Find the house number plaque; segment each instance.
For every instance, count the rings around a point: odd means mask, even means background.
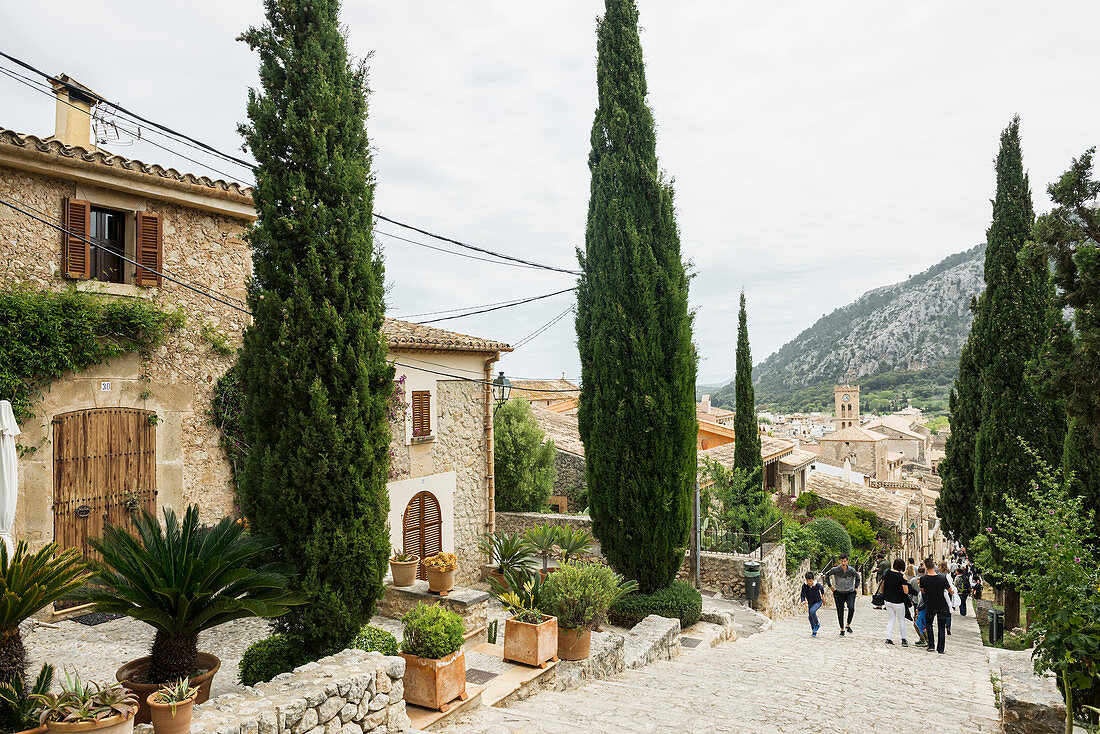
[[[86,518],[90,516],[92,508],[88,505],[84,504],[76,508],[75,513],[78,518]]]

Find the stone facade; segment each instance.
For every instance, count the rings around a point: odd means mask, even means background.
[[[553,494],[564,496],[568,499],[569,509],[572,513],[579,502],[581,493],[586,493],[585,458],[559,449],[555,453],[554,463],[556,472]]]
[[[546,524],[561,527],[571,527],[575,530],[584,529],[591,533],[592,529],[592,522],[590,517],[586,514],[573,515],[569,514],[556,514],[505,512],[497,512],[496,517],[496,526],[498,531],[513,534],[519,534],[530,528]]]

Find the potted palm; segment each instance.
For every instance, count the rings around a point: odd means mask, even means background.
[[[549,560],[562,537],[562,528],[548,524],[528,528],[524,533],[524,539],[529,547],[540,556],[542,563],[542,574],[544,578],[549,572],[548,564]]]
[[[191,686],[191,679],[183,678],[172,684],[165,685],[147,697],[147,703],[151,712],[151,719],[155,734],[187,734],[190,730],[194,703],[199,688]]]
[[[490,578],[491,593],[513,615],[505,620],[505,641],[503,658],[531,666],[545,668],[549,661],[556,660],[557,640],[557,618],[541,612],[543,579],[539,572],[511,571],[504,573],[508,588]]]
[[[287,591],[290,580],[277,565],[257,562],[273,545],[246,532],[245,526],[228,517],[211,526],[200,525],[197,505],[190,505],[181,521],[172,509],[164,509],[164,528],[149,510],[134,517],[135,535],[119,527],[107,526],[101,538],[88,540],[103,559],[96,562],[93,583],[78,592],[79,596],[94,603],[98,612],[121,614],[149,624],[156,631],[149,655],[124,664],[116,673],[116,678],[139,697],[138,724],[151,721],[147,697],[165,684],[187,677],[197,689],[196,704],[208,700],[212,680],[221,663],[213,654],[198,652],[198,633],[232,620],[253,617],[275,618],[285,613],[291,605],[303,603]]]
[[[442,711],[448,710],[455,699],[466,700],[466,679],[462,621],[458,615],[436,604],[432,605],[418,604],[402,618],[404,629],[401,654],[406,663],[403,681],[403,698],[409,703]]]
[[[37,611],[82,587],[91,575],[79,551],[71,549],[59,552],[57,544],[53,543],[30,555],[26,541],[20,541],[10,557],[5,543],[0,542],[0,613],[0,680],[7,681],[26,678],[26,654],[19,625]]]
[[[423,559],[422,563],[429,586],[429,591],[439,593],[446,593],[454,587],[453,577],[457,566],[457,557],[453,554],[442,552]]]
[[[603,623],[612,604],[621,597],[638,589],[636,581],[627,581],[621,576],[602,564],[570,562],[562,565],[543,585],[540,610],[557,617],[558,623],[557,656],[564,660],[583,660],[590,656],[591,633]]]
[[[40,722],[41,708],[41,698],[50,692],[54,677],[54,668],[48,664],[44,664],[31,688],[27,689],[23,676],[17,676],[0,684],[0,700],[5,710],[5,722],[7,730],[21,734],[43,734],[46,730],[46,726]]]
[[[78,675],[70,678],[67,674],[59,692],[35,696],[42,709],[40,720],[51,734],[132,734],[138,705],[137,697],[118,683],[101,684],[82,682]]]
[[[585,528],[574,528],[566,525],[562,530],[558,543],[558,547],[562,555],[562,563],[567,563],[571,560],[584,556],[590,555],[596,542]]]
[[[389,560],[390,568],[394,587],[405,587],[412,586],[416,579],[417,571],[419,560],[417,556],[413,554],[407,553],[402,549],[398,549]]]
[[[526,569],[530,564],[534,556],[532,547],[519,535],[500,532],[496,532],[483,535],[479,543],[481,552],[489,558],[493,566],[490,572],[490,576],[502,584],[506,583],[504,579],[504,571],[511,569]]]

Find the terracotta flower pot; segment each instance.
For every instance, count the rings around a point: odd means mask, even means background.
[[[151,715],[147,700],[148,696],[160,689],[164,682],[154,683],[145,682],[150,657],[146,656],[127,663],[116,671],[116,679],[126,688],[135,694],[139,701],[139,709],[133,723],[141,724],[151,722]],[[212,654],[199,652],[195,662],[195,669],[206,671],[199,675],[191,676],[191,685],[199,689],[194,702],[199,705],[209,699],[212,680],[220,667],[220,659]]]
[[[391,559],[389,562],[393,581],[393,586],[398,587],[405,587],[412,586],[416,579],[418,564],[419,566],[419,559],[407,562],[398,562]]]
[[[450,591],[454,586],[453,582],[455,569],[440,570],[428,567],[425,571],[429,587],[429,591],[438,593]]]
[[[96,734],[132,734],[135,722],[135,715],[124,716],[120,714],[116,714],[100,721],[80,722],[62,722],[48,721],[45,726],[50,734],[86,734],[92,732]]]
[[[176,703],[173,712],[173,705],[168,703],[160,703],[156,700],[157,692],[148,696],[146,700],[151,712],[151,719],[155,734],[187,734],[190,729],[193,712],[194,698]]]
[[[506,591],[511,589],[510,585],[503,573],[497,568],[495,568],[490,571],[491,578],[496,580]]]
[[[24,730],[14,734],[44,734],[47,730],[46,725],[41,725],[30,729]]]
[[[558,628],[557,655],[560,659],[574,661],[587,659],[590,655],[590,648],[592,629],[580,629],[574,630],[563,628]]]
[[[399,653],[406,663],[403,679],[403,698],[408,703],[441,711],[445,711],[451,708],[455,699],[466,700],[466,673],[464,651],[461,649],[441,659],[424,658],[404,653]]]
[[[505,632],[504,659],[537,667],[545,667],[547,662],[556,658],[558,640],[557,618],[551,616],[536,624],[525,623],[512,618],[506,619]]]

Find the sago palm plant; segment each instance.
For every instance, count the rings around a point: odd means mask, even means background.
[[[108,527],[101,538],[88,541],[100,555],[92,585],[83,590],[80,596],[95,603],[97,611],[127,615],[156,629],[145,682],[159,684],[190,676],[196,659],[199,633],[229,621],[250,617],[278,617],[286,612],[290,606],[301,602],[286,591],[290,581],[279,566],[258,563],[258,557],[272,547],[268,542],[247,534],[243,526],[228,517],[211,526],[200,525],[197,505],[190,505],[181,523],[174,510],[164,509],[164,528],[148,510],[135,518],[135,535],[119,527]]]
[[[21,679],[25,676],[26,656],[19,625],[40,609],[83,586],[90,576],[87,565],[79,551],[68,549],[59,553],[57,544],[52,543],[30,555],[26,542],[20,540],[10,558],[5,544],[0,541],[0,681],[11,681],[17,677]]]

